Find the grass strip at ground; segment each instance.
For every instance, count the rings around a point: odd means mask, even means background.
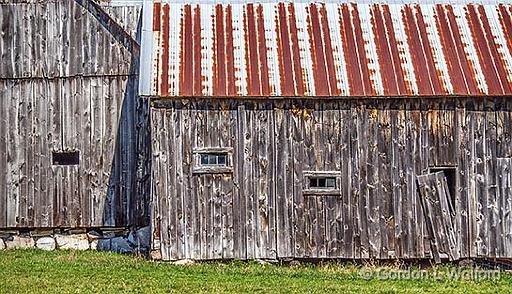
[[[425,271],[414,269],[401,269],[395,266],[358,266],[353,264],[332,262],[319,265],[305,264],[294,266],[236,261],[224,263],[220,262],[206,262],[189,265],[176,265],[111,253],[85,251],[2,250],[0,254],[0,293],[198,293],[241,293],[245,292],[258,293],[512,293],[512,275],[505,273],[481,273],[477,270],[450,266],[435,267]]]

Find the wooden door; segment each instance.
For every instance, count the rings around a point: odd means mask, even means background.
[[[460,258],[460,253],[457,233],[454,220],[456,212],[455,205],[450,202],[451,200],[446,178],[443,172],[438,172],[421,175],[417,177],[423,210],[427,225],[427,229],[430,237],[433,256],[436,262],[440,262],[442,254],[446,254],[450,260],[456,260]]]

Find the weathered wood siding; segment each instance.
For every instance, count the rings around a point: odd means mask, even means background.
[[[142,173],[148,169],[143,165],[137,174],[137,166],[146,162],[137,156],[138,150],[143,148],[144,117],[137,116],[137,109],[145,107],[137,95],[138,67],[135,55],[122,45],[105,25],[75,1],[1,0],[0,6],[0,227],[78,227],[142,225],[149,222],[147,182]],[[105,7],[106,12],[134,37],[139,26],[141,6]],[[51,157],[52,151],[79,150],[81,163],[77,166],[52,166]]]
[[[130,52],[119,43],[102,24],[85,9],[74,1],[62,0],[39,1],[35,0],[1,0],[0,5],[0,78],[4,79],[36,77],[46,78],[82,75],[86,76],[123,75],[131,74],[132,57]],[[105,6],[105,10],[114,19],[130,34],[134,37],[140,20],[141,6],[131,6],[111,7]]]
[[[285,100],[249,101],[217,100],[154,100],[151,113],[153,160],[153,224],[156,248],[160,246],[163,259],[274,258],[432,258],[431,241],[417,183],[417,176],[430,173],[431,166],[457,166],[455,213],[451,224],[455,229],[457,255],[462,256],[512,257],[512,252],[507,247],[511,234],[510,159],[497,159],[510,156],[511,103],[504,99],[405,99],[344,100]],[[234,147],[232,174],[193,174],[192,148],[203,147]],[[341,186],[337,196],[311,196],[303,194],[303,171],[341,171]]]

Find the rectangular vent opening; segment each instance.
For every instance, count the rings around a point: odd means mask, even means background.
[[[68,165],[78,165],[79,163],[79,151],[55,151],[53,152],[52,153],[52,164],[55,165],[65,166]]]

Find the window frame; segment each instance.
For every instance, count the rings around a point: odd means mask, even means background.
[[[341,172],[337,171],[304,171],[303,174],[303,191],[302,189],[304,195],[319,196],[341,196]],[[314,178],[318,179],[319,178],[335,178],[335,187],[327,187],[323,188],[319,187],[311,187],[311,179],[315,179]]]
[[[233,173],[233,147],[197,147],[193,149],[193,156],[194,160],[193,173],[196,174],[218,174]],[[201,160],[204,155],[226,155],[226,160],[225,164],[203,164]]]

